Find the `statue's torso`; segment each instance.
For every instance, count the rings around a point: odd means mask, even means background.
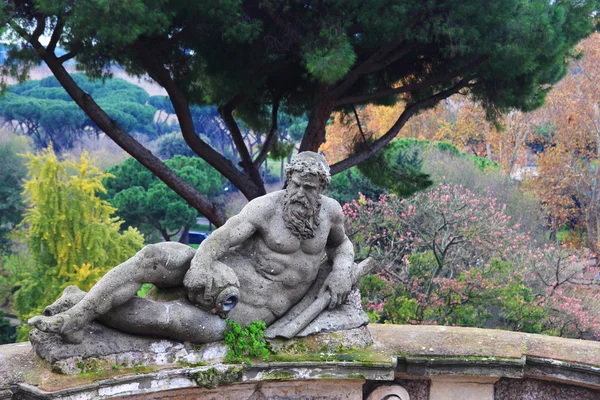
[[[295,236],[285,227],[282,216],[282,210],[278,208],[274,209],[272,217],[264,221],[264,226],[260,226],[254,236],[244,244],[235,248],[220,260],[235,270],[240,282],[240,301],[245,304],[254,308],[266,307],[277,317],[283,315],[288,309],[302,298],[315,279],[321,263],[325,255],[325,248],[331,225],[326,207],[322,207],[320,211],[320,224],[315,230],[314,238],[303,240]]]

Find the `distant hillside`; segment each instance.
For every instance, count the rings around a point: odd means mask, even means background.
[[[112,70],[114,77],[123,79],[131,83],[139,86],[146,90],[150,96],[159,95],[167,95],[166,91],[148,77],[140,78],[128,75],[124,70],[118,67],[114,67]],[[30,80],[38,80],[46,77],[52,75],[51,71],[49,69],[45,64],[42,64],[38,67],[33,68],[30,72]],[[8,46],[0,43],[0,64],[4,63],[7,56]],[[72,73],[76,72],[74,60],[66,63],[66,69]],[[8,84],[16,83],[16,81],[9,79]],[[59,55],[61,50],[56,50]]]

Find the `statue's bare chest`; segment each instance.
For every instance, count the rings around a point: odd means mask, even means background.
[[[299,252],[309,255],[316,255],[323,252],[327,242],[327,238],[330,227],[328,219],[322,219],[320,224],[315,230],[315,237],[308,239],[301,239],[291,233],[291,231],[286,227],[282,218],[272,218],[268,227],[260,232],[264,245],[273,252],[281,254],[293,254]]]

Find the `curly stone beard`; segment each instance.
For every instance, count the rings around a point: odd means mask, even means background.
[[[320,224],[319,214],[321,205],[321,197],[319,192],[314,195],[304,195],[292,189],[287,188],[284,196],[283,211],[283,217],[285,225],[293,235],[301,239],[309,239],[315,237],[315,230]]]

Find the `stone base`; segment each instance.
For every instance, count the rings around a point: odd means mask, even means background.
[[[115,330],[98,323],[92,323],[86,328],[82,344],[72,344],[64,343],[59,335],[40,331],[36,329],[30,330],[30,341],[35,352],[46,361],[50,362],[54,371],[66,374],[75,374],[93,370],[154,365],[159,366],[174,364],[191,365],[220,362],[224,359],[227,349],[221,343],[213,343],[202,345],[197,345],[165,339],[132,335]]]
[[[160,366],[173,365],[188,366],[212,364],[223,362],[228,349],[219,342],[201,345],[195,345],[188,342],[184,343],[165,339],[132,335],[115,330],[98,323],[92,323],[85,331],[84,338],[81,344],[72,344],[64,343],[59,335],[43,332],[33,328],[30,334],[30,341],[36,354],[50,363],[54,371],[65,374],[76,374],[84,372],[143,366]],[[306,338],[295,338],[290,340],[278,339],[269,341],[275,352],[295,352],[295,350],[330,353],[347,349],[365,348],[372,343],[370,331],[365,327],[332,333],[312,335]]]
[[[115,398],[146,399],[249,399],[328,400],[337,399],[382,400],[391,397],[407,400],[433,400],[466,399],[523,400],[545,399],[568,400],[600,400],[600,342],[568,339],[506,331],[436,326],[369,325],[368,329],[373,337],[373,345],[361,350],[353,349],[363,328],[346,332],[314,335],[287,341],[281,339],[270,342],[277,351],[268,362],[256,361],[252,364],[170,365],[146,368],[114,368],[76,375],[57,374],[46,361],[34,356],[29,342],[0,346],[0,400],[21,399],[85,400]],[[162,349],[156,345],[146,350],[156,358],[168,359],[171,351],[190,354],[203,348],[175,343],[171,349]],[[60,352],[50,348],[42,348],[37,342],[37,351],[64,362],[73,348],[63,347]],[[74,364],[84,368],[92,363],[93,357]],[[146,338],[151,342],[165,344],[162,340]],[[49,339],[47,347],[58,346]],[[101,348],[108,344],[99,342],[94,344]]]

